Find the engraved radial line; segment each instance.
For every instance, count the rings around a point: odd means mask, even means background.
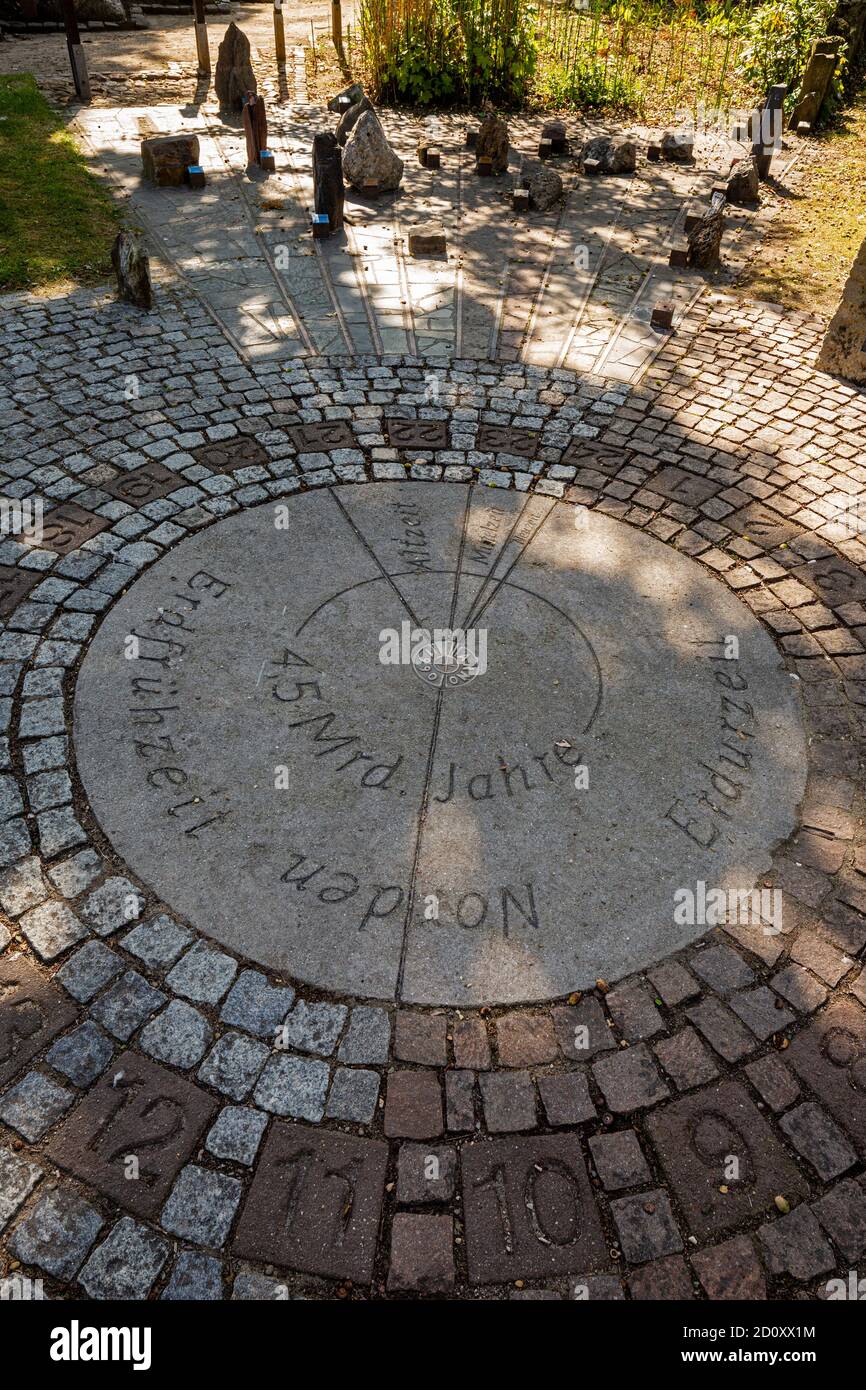
[[[465,629],[468,625],[468,620],[486,589],[492,581],[496,568],[524,514],[531,498],[527,495],[512,525],[504,539],[495,557],[491,562],[490,568],[478,588],[471,602],[465,618],[460,626]]]
[[[408,934],[414,906],[417,872],[429,801],[430,785],[438,740],[445,689],[443,684],[437,692],[432,731],[429,745],[410,876],[395,994],[395,1001],[399,1002],[402,996],[408,941]],[[473,488],[469,487],[467,493],[450,614],[449,624],[452,628],[459,587]]]
[[[392,577],[386,570],[368,542],[340,500],[332,489],[328,487],[328,491],[358,540],[374,562],[400,602],[406,610],[415,626],[420,627],[421,623],[407,600],[395,584]]]
[[[551,502],[549,509],[533,529],[530,535],[503,575],[497,582],[493,590],[482,606],[472,616],[474,621],[477,622],[495,598],[503,585],[530,545],[554,509],[555,502]]]

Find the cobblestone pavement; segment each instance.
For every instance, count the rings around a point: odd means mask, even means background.
[[[303,229],[305,123],[295,114],[278,125],[277,158],[295,163],[290,208],[273,227],[219,161],[237,165],[237,134],[213,129],[204,157],[226,218],[208,232],[205,204],[134,192],[134,206],[165,251],[157,311],[145,317],[94,290],[43,301],[12,295],[1,305],[3,495],[47,503],[42,544],[0,544],[0,709],[3,717],[0,862],[0,1276],[42,1278],[47,1297],[256,1299],[357,1297],[683,1299],[826,1298],[828,1279],[847,1276],[866,1248],[866,838],[861,753],[866,724],[866,402],[862,393],[813,369],[822,322],[738,300],[686,272],[668,281],[662,243],[703,174],[677,171],[573,189],[564,211],[515,230],[449,149],[438,182],[409,163],[401,208],[370,207],[348,234],[359,255],[310,248]],[[801,697],[809,735],[808,781],[797,828],[761,882],[782,892],[785,928],[779,936],[729,924],[640,974],[531,1008],[417,1009],[328,995],[266,972],[198,934],[118,859],[86,804],[69,737],[76,672],[101,619],[142,572],[190,534],[242,509],[334,484],[396,479],[510,489],[596,510],[645,531],[720,577],[771,633]],[[393,235],[421,199],[446,202],[454,260],[409,264]],[[92,111],[87,131],[119,182],[132,180],[135,120]],[[612,250],[577,309],[560,260],[569,237],[606,235]],[[645,309],[662,289],[682,305],[675,334],[649,338]],[[283,237],[296,260],[282,278],[269,257]],[[743,252],[757,230],[743,218]]]

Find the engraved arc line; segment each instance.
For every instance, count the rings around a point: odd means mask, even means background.
[[[589,732],[600,712],[603,700],[603,676],[601,666],[593,644],[579,624],[567,613],[550,599],[532,589],[509,580],[503,580],[501,587],[508,587],[539,601],[557,614],[578,633],[590,654],[596,675],[598,692],[595,704],[588,720],[580,731],[583,735]],[[334,601],[359,588],[382,582],[383,575],[359,581],[340,590],[321,602],[303,621],[295,630],[295,637],[300,636],[306,627],[327,607]],[[425,572],[429,574],[454,574],[453,570],[432,569]],[[414,571],[398,572],[396,578],[413,575]],[[463,571],[464,575],[482,578],[474,571]]]

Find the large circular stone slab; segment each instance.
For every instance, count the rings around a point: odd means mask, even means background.
[[[480,488],[408,483],[325,489],[237,514],[184,541],[139,579],[106,617],[83,663],[75,700],[75,741],[80,771],[95,814],[117,851],[156,894],[210,937],[276,971],[336,992],[433,1004],[473,1005],[543,1000],[642,968],[701,934],[706,926],[675,921],[675,892],[697,885],[747,890],[769,866],[769,851],[792,831],[805,780],[806,750],[796,697],[773,642],[739,600],[697,563],[624,524],[545,498]],[[468,629],[467,648],[423,650],[420,629]]]

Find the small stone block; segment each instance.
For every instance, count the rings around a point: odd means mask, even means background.
[[[441,168],[441,159],[440,150],[433,148],[428,148],[425,164],[428,169],[432,170]]]
[[[327,213],[313,213],[311,216],[311,226],[312,234],[314,239],[326,239],[330,233],[330,220]]]
[[[588,176],[597,176],[601,170],[601,161],[596,159],[587,159],[582,162],[582,172]]]
[[[408,246],[410,255],[417,258],[445,254],[447,249],[447,243],[445,231],[439,223],[432,222],[410,228],[408,232]]]
[[[259,163],[261,168],[268,172],[275,172],[275,157],[271,151],[265,150],[260,152]]]
[[[186,180],[190,187],[195,189],[204,187],[206,182],[203,168],[199,165],[189,165],[186,171]]]
[[[428,146],[420,142],[417,147],[417,152],[419,163],[425,168],[427,164],[428,150]]]
[[[687,266],[688,262],[688,243],[685,241],[679,241],[670,248],[669,266],[679,268]]]
[[[539,158],[543,160],[551,157],[553,153],[553,147],[551,139],[543,139],[539,142],[538,151]]]
[[[362,192],[365,197],[370,198],[377,198],[379,194],[380,189],[378,180],[365,180],[362,186]]]
[[[672,301],[657,301],[653,308],[651,318],[651,326],[658,329],[667,330],[671,330],[675,306]]]
[[[465,143],[467,149],[475,149],[477,145],[478,133],[478,128],[467,128]]]
[[[488,156],[482,156],[477,159],[476,166],[476,173],[482,177],[490,177],[493,173],[492,158]]]
[[[657,144],[649,144],[647,147],[647,159],[651,162],[660,162],[661,158],[661,147]]]
[[[530,194],[528,189],[519,188],[514,190],[513,195],[513,207],[515,211],[524,213],[529,211],[530,207]]]
[[[795,133],[800,137],[804,137],[809,135],[811,131],[811,124],[807,121],[799,121],[797,124]]]

